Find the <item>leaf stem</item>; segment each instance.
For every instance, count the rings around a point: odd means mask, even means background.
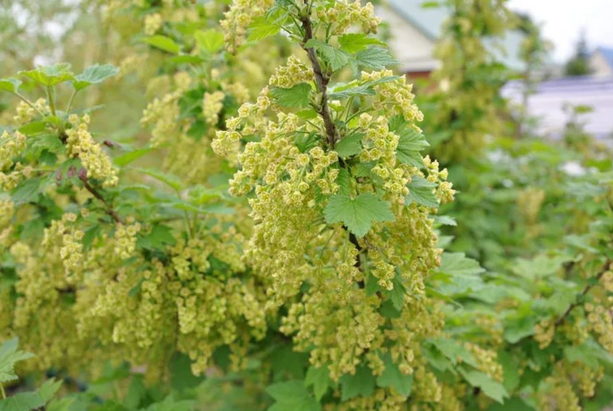
[[[6,396],[4,388],[2,383],[0,383],[0,390],[2,397],[2,399],[6,399]]]
[[[44,113],[43,113],[36,107],[24,96],[17,92],[14,93],[14,94],[27,104],[30,107],[36,111],[41,117],[45,117]]]
[[[69,113],[73,103],[75,97],[77,93],[77,92],[76,88],[72,93],[70,98],[66,109],[66,113]]]

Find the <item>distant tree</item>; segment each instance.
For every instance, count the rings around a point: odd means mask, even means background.
[[[585,34],[585,31],[581,31],[580,38],[577,44],[576,49],[575,55],[566,63],[565,68],[565,74],[568,76],[580,76],[587,75],[591,74],[591,69],[589,65],[589,53],[588,46]]]

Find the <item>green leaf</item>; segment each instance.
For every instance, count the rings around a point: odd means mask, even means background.
[[[308,370],[306,376],[305,383],[306,387],[313,386],[315,397],[319,402],[328,390],[331,385],[331,380],[329,376],[329,372],[326,366],[318,368],[311,366]]]
[[[45,402],[37,392],[21,392],[0,401],[0,411],[30,411],[35,410],[44,406]]]
[[[400,394],[405,397],[407,397],[411,394],[413,381],[413,374],[406,375],[401,372],[398,366],[393,362],[390,354],[388,353],[385,357],[385,368],[383,372],[376,380],[377,385],[380,387],[392,387]]]
[[[456,220],[452,217],[444,215],[437,215],[433,217],[434,221],[442,225],[453,226],[457,226],[457,224]]]
[[[390,207],[389,203],[377,197],[371,193],[364,193],[355,198],[344,195],[337,195],[330,197],[329,201],[324,211],[324,216],[328,224],[343,223],[349,231],[359,237],[366,235],[372,226],[373,222],[394,221],[395,217]]]
[[[437,270],[452,276],[467,276],[480,274],[486,271],[482,268],[477,261],[466,257],[464,253],[444,253],[441,260],[441,267]]]
[[[527,404],[520,398],[516,397],[506,400],[505,400],[503,404],[494,403],[485,410],[487,411],[535,411],[535,409]]]
[[[349,63],[350,55],[346,52],[342,50],[337,49],[325,42],[314,39],[310,39],[305,45],[306,48],[313,48],[320,52],[323,57],[333,71],[338,71]]]
[[[290,381],[272,385],[266,388],[267,393],[277,402],[267,410],[271,411],[321,411],[321,406],[316,399],[310,396],[303,381]]]
[[[336,100],[357,96],[366,96],[375,95],[376,93],[374,89],[375,86],[400,79],[400,76],[387,76],[379,79],[362,83],[358,81],[354,81],[347,84],[337,84],[331,91],[328,97],[332,100]]]
[[[144,149],[139,149],[128,152],[114,158],[113,161],[115,165],[122,167],[127,165],[140,158],[150,152],[152,150],[149,148],[142,148]]]
[[[39,67],[33,70],[19,72],[19,74],[29,78],[41,85],[47,87],[51,87],[66,81],[74,80],[74,74],[70,71],[71,65],[67,63],[59,63],[52,65]]]
[[[397,157],[400,162],[420,168],[423,166],[423,160],[420,151],[428,147],[429,145],[422,133],[421,133],[407,123],[403,116],[399,115],[393,117],[389,123],[390,132],[391,131],[399,136],[399,142],[397,150]]]
[[[14,371],[15,364],[19,362],[33,357],[33,354],[18,350],[18,338],[14,338],[4,342],[0,347],[0,383],[17,380],[18,378]]]
[[[414,176],[408,185],[409,193],[406,198],[405,204],[408,205],[415,203],[431,208],[436,208],[440,205],[434,193],[435,184],[419,176]]]
[[[38,392],[43,401],[46,403],[52,399],[61,386],[63,382],[62,380],[56,381],[52,378],[43,383],[39,389]]]
[[[250,27],[251,30],[247,41],[258,41],[278,34],[282,27],[280,24],[271,23],[265,18],[260,18],[255,21]]]
[[[485,395],[498,402],[503,403],[504,399],[509,397],[509,396],[504,386],[487,375],[478,371],[469,371],[467,372],[461,369],[460,371],[468,383],[475,387],[477,387],[481,389]]]
[[[224,47],[224,35],[219,31],[214,29],[210,29],[205,31],[199,30],[194,33],[195,38],[197,43],[200,48],[210,53],[214,53],[220,50]]]
[[[164,183],[170,187],[177,191],[181,190],[182,184],[181,180],[178,176],[171,174],[165,173],[157,169],[153,168],[137,168],[136,170],[140,172],[150,176]]]
[[[355,375],[344,375],[340,380],[342,395],[340,400],[345,401],[360,396],[369,397],[374,392],[375,386],[375,378],[372,373],[372,371],[366,365],[362,365],[357,368]]]
[[[479,365],[472,354],[460,343],[450,339],[440,338],[433,339],[427,341],[437,348],[454,365],[457,365],[459,361],[470,365],[477,368]]]
[[[137,241],[137,245],[143,248],[150,249],[156,249],[163,252],[167,244],[171,246],[176,244],[176,240],[172,234],[172,230],[170,227],[158,224],[154,226],[149,234],[141,238]]]
[[[12,93],[17,93],[19,88],[22,83],[22,81],[18,79],[14,78],[3,78],[5,79],[0,79],[0,91],[4,91]]]
[[[273,87],[271,90],[271,94],[275,99],[276,103],[283,107],[290,108],[305,108],[309,106],[309,97],[312,90],[311,85],[304,83],[300,83],[290,88]]]
[[[172,54],[178,54],[180,50],[180,47],[175,41],[168,37],[161,35],[156,35],[150,37],[144,38],[142,41],[154,47]]]
[[[301,153],[304,153],[309,151],[313,148],[319,145],[322,137],[315,133],[311,133],[307,134],[303,133],[297,135],[294,139],[294,143]]]
[[[31,178],[24,181],[11,191],[11,197],[12,201],[16,204],[20,204],[27,203],[33,200],[39,195],[42,179],[37,177],[38,178]]]
[[[348,169],[342,168],[339,172],[337,177],[336,182],[339,186],[339,194],[350,196],[351,194],[351,176]]]
[[[74,81],[72,83],[75,90],[81,90],[93,84],[98,84],[102,82],[106,79],[113,76],[117,75],[119,73],[119,69],[113,65],[107,64],[103,65],[95,64],[85,69],[84,72],[76,76]]]
[[[370,47],[355,54],[355,60],[358,66],[375,70],[381,70],[389,66],[399,64],[391,55],[387,49],[380,47]]]
[[[401,275],[397,272],[395,276],[392,281],[393,288],[390,292],[390,298],[392,302],[395,309],[399,312],[402,310],[403,306],[404,298],[407,292],[406,288],[402,282]]]
[[[352,54],[365,50],[368,46],[373,45],[380,45],[382,46],[386,44],[374,37],[371,37],[363,33],[351,33],[338,37],[338,41],[340,45],[342,50]]]
[[[338,154],[343,159],[359,154],[362,150],[362,146],[361,142],[365,135],[366,134],[360,133],[353,133],[341,139],[336,145],[335,150]]]

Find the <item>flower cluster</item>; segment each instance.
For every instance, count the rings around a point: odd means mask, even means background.
[[[359,26],[364,33],[376,33],[381,20],[379,17],[374,16],[374,8],[373,4],[369,2],[364,5],[358,0],[351,1],[345,0],[341,0],[317,5],[314,12],[320,22],[331,25],[332,29],[330,33],[337,36],[347,33],[352,27]]]
[[[219,114],[223,107],[223,100],[225,97],[225,92],[217,91],[212,93],[205,93],[203,101],[203,115],[207,124],[214,126],[218,123],[219,119]]]
[[[245,36],[248,26],[256,19],[260,17],[274,4],[274,0],[236,0],[232,5],[227,13],[225,13],[224,20],[221,21],[221,26],[225,32],[226,45],[229,52],[235,53],[245,40]]]
[[[115,186],[118,182],[117,170],[113,165],[111,160],[108,155],[104,152],[100,144],[96,142],[88,130],[89,116],[86,115],[80,118],[72,114],[69,120],[72,125],[71,129],[66,130],[67,139],[66,140],[68,155],[73,158],[79,158],[87,173],[87,177],[101,180],[104,187],[110,187]]]

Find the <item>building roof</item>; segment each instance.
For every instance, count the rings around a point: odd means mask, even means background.
[[[585,121],[585,130],[598,138],[610,142],[613,131],[613,85],[613,77],[605,77],[587,76],[585,77],[570,77],[542,82],[537,88],[535,93],[529,98],[528,111],[530,115],[536,117],[539,121],[538,132],[556,137],[562,134],[569,115],[564,110],[565,105],[569,104],[573,106],[590,106],[593,111],[584,115],[581,119]],[[510,82],[503,90],[504,95],[517,102],[521,102],[522,82]]]
[[[389,6],[408,23],[419,30],[423,34],[432,41],[435,42],[441,37],[443,24],[449,15],[448,9],[443,7],[421,7],[426,0],[386,0]],[[502,42],[503,47],[503,51],[493,45],[496,43],[492,40],[486,42],[491,51],[508,67],[514,70],[520,70],[524,68],[524,63],[520,60],[519,55],[522,40],[524,35],[518,31],[507,32]]]

